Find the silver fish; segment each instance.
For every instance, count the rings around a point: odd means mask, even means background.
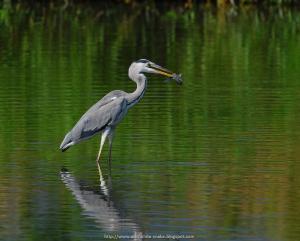
[[[169,82],[174,80],[178,85],[181,85],[183,82],[182,78],[182,74],[178,74],[174,73],[172,76],[172,77],[166,79],[165,82]]]

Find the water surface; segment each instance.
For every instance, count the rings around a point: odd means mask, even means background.
[[[96,9],[59,11],[46,9],[44,15],[39,11],[1,9],[0,28],[0,234],[1,240],[106,240],[105,235],[142,233],[146,235],[194,235],[194,240],[293,241],[300,239],[299,173],[300,139],[300,99],[299,68],[300,56],[299,13],[291,10],[249,10],[228,12],[194,9],[182,12],[174,9],[153,13],[142,8],[138,11],[125,9],[101,10]],[[105,185],[100,186],[95,160],[99,143],[98,136],[63,153],[59,152],[58,147],[65,134],[88,108],[108,92],[115,89],[133,91],[136,85],[127,78],[127,69],[131,62],[140,58],[147,58],[184,75],[184,85],[179,87],[173,83],[164,83],[162,78],[149,76],[148,89],[142,101],[130,111],[122,123],[118,126],[114,142],[111,181],[108,176],[108,165],[104,160],[102,168]],[[59,174],[62,167],[67,167],[70,173]],[[107,145],[102,158],[107,159]]]

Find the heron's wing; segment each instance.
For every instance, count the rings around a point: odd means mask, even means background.
[[[122,109],[126,109],[124,103],[126,104],[124,97],[127,93],[123,91],[119,90],[115,90],[105,95],[101,100],[100,100],[91,107],[80,119],[75,125],[70,132],[67,133],[62,142],[59,148],[64,151],[73,145],[79,142],[92,136],[106,127],[106,125],[113,123],[118,115],[118,113],[122,113]],[[126,112],[123,111],[123,117]]]
[[[73,142],[76,143],[92,136],[96,133],[102,130],[109,125],[114,125],[123,114],[126,109],[126,101],[123,96],[119,97],[113,96],[106,96],[102,99],[102,103],[97,103],[88,110],[76,124],[71,131],[71,137]],[[109,97],[111,98],[105,98]]]
[[[103,106],[104,106],[108,104],[117,98],[125,96],[127,93],[121,90],[115,90],[113,91],[112,91],[107,94],[101,99],[87,110],[86,113],[80,118],[82,119],[84,118],[91,113],[93,113],[99,109]]]

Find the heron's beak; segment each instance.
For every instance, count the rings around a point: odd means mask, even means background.
[[[175,73],[174,73],[171,71],[167,69],[153,63],[150,63],[148,67],[154,70],[155,73],[163,75],[168,77],[172,77]]]

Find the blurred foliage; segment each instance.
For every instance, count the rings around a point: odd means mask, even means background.
[[[93,8],[97,7],[109,9],[118,7],[119,6],[130,8],[134,8],[144,6],[150,9],[168,9],[176,7],[183,9],[189,9],[197,6],[226,8],[227,7],[239,7],[256,6],[261,7],[276,6],[282,6],[299,7],[300,2],[297,0],[188,0],[170,1],[148,0],[141,1],[131,0],[112,0],[108,1],[86,0],[52,0],[46,1],[40,0],[36,1],[32,0],[0,0],[0,7],[4,8],[8,8],[11,6],[22,6],[23,9],[27,7],[32,9],[37,7],[44,8],[58,8],[64,10],[68,8]]]

